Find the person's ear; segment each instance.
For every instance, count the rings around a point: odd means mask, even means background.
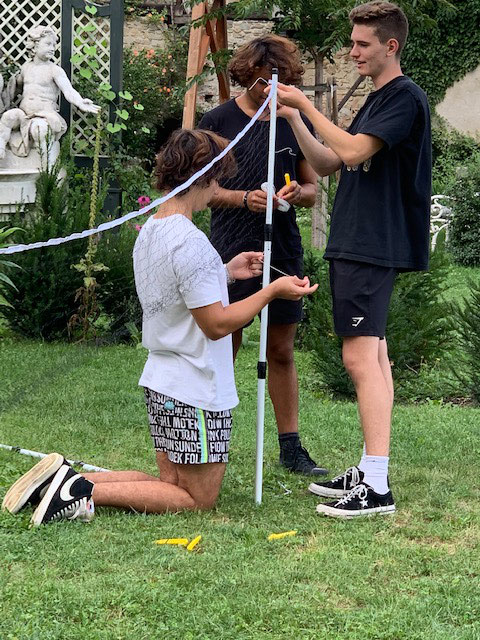
[[[399,46],[399,41],[394,38],[390,38],[387,42],[387,57],[395,56],[398,54]]]

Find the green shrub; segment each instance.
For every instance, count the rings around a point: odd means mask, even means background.
[[[186,65],[188,40],[180,35],[177,29],[171,27],[165,32],[165,46],[161,49],[148,49],[136,50],[129,48],[124,51],[124,91],[128,91],[143,104],[143,110],[132,110],[127,129],[123,134],[122,142],[128,154],[153,162],[155,153],[158,149],[159,141],[163,137],[160,131],[167,120],[171,119],[181,122],[186,80]],[[148,128],[150,133],[142,132],[142,127]]]
[[[430,396],[433,382],[437,394],[440,388],[447,396],[450,392],[450,382],[439,385],[438,376],[433,379],[425,374],[430,367],[438,368],[438,362],[444,358],[451,333],[442,298],[443,287],[449,264],[445,253],[439,249],[432,255],[430,271],[426,272],[399,274],[391,300],[387,331],[390,358],[393,364],[393,372],[396,388],[400,397],[418,399]],[[325,388],[336,394],[353,397],[354,388],[342,364],[341,353],[342,342],[334,332],[327,262],[307,252],[305,258],[305,271],[313,281],[320,284],[317,294],[305,300],[306,319],[299,327],[299,342],[302,347],[312,350],[314,366]],[[419,384],[425,383],[423,388],[415,388],[414,380]]]
[[[462,305],[452,305],[452,327],[459,337],[460,355],[452,364],[452,370],[457,379],[462,383],[465,393],[480,403],[480,281],[469,280],[470,292]]]
[[[456,130],[448,128],[443,120],[437,117],[433,119],[432,134],[432,194],[442,194],[449,193],[455,185],[457,178],[457,174],[458,168],[470,162],[472,156],[480,151],[480,144],[470,137]]]
[[[450,226],[450,234],[448,247],[457,263],[466,266],[480,266],[480,151],[463,168],[449,194],[453,197],[452,209],[453,217]]]
[[[18,268],[18,265],[2,255],[0,257],[0,307],[11,306],[6,299],[2,292],[3,292],[6,287],[16,288],[13,282],[6,272],[14,268]],[[7,246],[6,240],[10,237],[17,231],[21,231],[22,230],[15,227],[11,228],[4,227],[0,229],[0,248],[3,248]]]
[[[79,261],[86,252],[86,240],[82,239],[56,246],[17,253],[15,261],[22,269],[18,271],[16,278],[17,290],[10,290],[6,295],[8,301],[14,308],[5,310],[5,316],[11,328],[22,337],[50,340],[67,337],[67,322],[76,309],[75,294],[81,283],[81,275],[70,267]],[[37,197],[34,209],[26,214],[19,213],[12,218],[12,224],[22,227],[24,231],[22,242],[31,243],[71,234],[87,228],[88,224],[89,187],[91,181],[87,172],[68,165],[68,177],[59,183],[60,161],[52,169],[41,172],[37,182]]]

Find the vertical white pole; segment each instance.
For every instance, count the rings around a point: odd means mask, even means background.
[[[261,311],[260,348],[258,366],[257,411],[256,452],[255,499],[256,504],[261,504],[262,498],[263,476],[264,423],[265,413],[266,356],[267,341],[268,305]],[[278,70],[272,69],[272,83],[270,93],[271,98],[270,105],[270,127],[268,161],[268,178],[267,203],[265,227],[263,277],[262,288],[266,287],[270,282],[270,271],[273,209],[275,155],[276,129],[277,95]]]

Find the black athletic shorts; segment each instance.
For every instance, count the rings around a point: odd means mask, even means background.
[[[330,283],[332,295],[334,324],[336,334],[341,337],[360,336],[375,336],[381,339],[385,337],[388,309],[396,275],[396,269],[367,263],[338,259],[329,259]]]
[[[292,301],[280,299],[275,299],[269,304],[268,323],[274,325],[299,323],[303,317],[303,307],[302,300],[298,301]],[[244,280],[240,280],[235,282],[229,286],[229,299],[230,303],[236,302],[244,299],[262,289],[262,276]],[[272,265],[288,275],[295,275],[303,279],[303,255],[296,258],[292,258],[284,260],[276,260],[271,262]],[[270,277],[271,281],[275,280],[283,275],[271,268]],[[249,326],[253,321],[244,326]]]

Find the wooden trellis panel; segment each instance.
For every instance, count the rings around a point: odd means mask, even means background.
[[[29,30],[40,25],[51,26],[60,37],[61,25],[61,0],[2,0],[0,4],[0,45],[1,51],[7,62],[15,62],[19,67],[29,59],[29,54],[26,49],[26,37]],[[60,59],[60,49],[57,53],[57,63]]]

